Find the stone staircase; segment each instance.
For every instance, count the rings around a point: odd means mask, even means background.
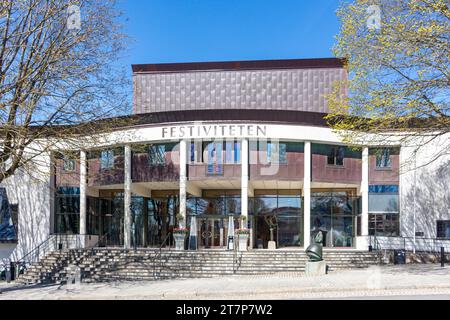
[[[304,271],[307,255],[301,250],[256,250],[235,253],[223,250],[181,251],[165,250],[161,251],[153,249],[144,249],[132,250],[106,248],[63,250],[50,253],[36,264],[28,268],[26,272],[18,278],[19,282],[26,284],[45,283],[65,283],[73,265],[80,268],[83,282],[122,281],[133,281],[178,278],[193,278],[210,277],[236,274],[241,275],[252,275],[271,274],[279,272],[288,272],[299,273]],[[374,253],[350,250],[341,250],[337,251],[324,251],[324,256],[330,272],[342,269],[363,268],[377,264],[379,257]]]

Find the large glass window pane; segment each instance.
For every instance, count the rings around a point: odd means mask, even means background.
[[[333,227],[332,235],[333,247],[349,247],[353,246],[353,218],[348,216],[340,216],[334,215],[332,223],[333,223],[332,227]]]
[[[385,148],[377,150],[376,155],[376,167],[381,168],[387,168],[391,167],[391,157],[390,155],[391,153],[389,148]]]
[[[197,201],[197,214],[204,215],[219,215],[224,214],[225,210],[225,205],[224,198],[198,198]]]
[[[207,145],[207,174],[210,175],[219,175],[223,174],[223,170],[222,149],[222,142],[212,142]]]
[[[259,197],[254,199],[254,209],[255,213],[260,215],[269,214],[275,213],[275,212],[277,208],[277,197]]]
[[[398,194],[374,194],[370,193],[369,196],[369,212],[375,213],[376,212],[388,212],[395,213],[399,211],[398,202],[398,198],[399,198]]]
[[[114,151],[112,150],[103,150],[105,151],[101,151],[100,165],[101,169],[106,169],[113,168],[114,166]]]
[[[302,231],[302,217],[299,215],[279,215],[277,218],[277,243],[278,247],[301,246],[303,242]]]
[[[229,141],[226,141],[225,144],[225,162],[228,164],[232,164],[234,159],[233,158],[233,142]]]
[[[225,197],[225,214],[228,215],[233,215],[240,214],[241,210],[241,197],[233,197],[227,196],[229,197]]]
[[[327,164],[330,165],[334,165],[335,163],[335,149],[334,147],[328,146],[327,159]]]
[[[345,163],[342,162],[344,162],[345,148],[341,146],[339,146],[338,148],[337,146],[336,157],[336,163],[334,164],[341,166]]]
[[[196,143],[192,142],[190,144],[190,162],[193,162],[191,163],[195,162],[195,144]]]
[[[240,163],[241,161],[240,148],[241,150],[240,144],[241,146],[240,142],[236,141],[234,143],[234,162],[236,163]]]
[[[64,157],[63,162],[63,170],[68,172],[72,172],[75,171],[76,167],[76,161],[73,159],[66,157]]]
[[[356,217],[360,214],[360,198],[348,196],[346,191],[340,192],[323,192],[313,193],[311,200],[311,241],[317,241],[322,238],[322,245],[330,247],[351,247],[354,245],[353,241],[355,230]]]
[[[278,163],[282,164],[287,163],[286,152],[286,145],[285,143],[273,142],[268,142],[267,145],[267,162],[270,163]]]
[[[152,165],[164,165],[165,163],[165,159],[166,147],[163,143],[159,145],[153,145],[149,146],[149,164]]]
[[[301,198],[299,197],[285,197],[282,196],[278,197],[278,209],[283,208],[284,210],[288,210],[291,212],[300,212],[301,210]]]

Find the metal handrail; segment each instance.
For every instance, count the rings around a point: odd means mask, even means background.
[[[372,237],[376,242],[377,248],[373,249],[380,250],[391,250],[396,249],[411,250],[410,248],[414,249],[417,251],[422,252],[439,253],[442,246],[445,252],[450,252],[450,239],[439,238],[419,237],[395,236],[384,236],[370,235],[371,242],[369,243],[372,244]],[[387,242],[383,247],[380,242],[380,238],[386,238]]]
[[[162,249],[166,244],[167,240],[169,240],[169,251],[171,248],[171,244],[172,246],[171,239],[172,232],[169,232],[164,239],[160,246],[159,246],[157,254],[153,260],[153,276],[155,279],[157,278],[156,273],[156,263],[157,259],[159,261],[158,266],[159,264],[159,272],[158,276],[160,276],[162,272]]]
[[[52,234],[45,240],[22,257],[17,261],[13,263],[16,265],[16,277],[21,277],[21,272],[20,268],[27,269],[28,266],[34,263],[38,263],[41,259],[43,257],[50,252],[57,250],[58,243],[60,243],[62,239],[71,237],[76,236],[75,243],[75,248],[81,248],[80,235]],[[100,242],[107,234],[101,236],[94,246],[98,246]]]
[[[16,262],[17,264],[26,266],[27,262],[31,263],[36,262],[40,261],[39,260],[40,255],[44,252],[44,255],[46,250],[50,245],[51,241],[55,239],[54,244],[55,250],[56,248],[57,241],[56,236],[57,235],[50,235],[47,239],[42,242],[36,247],[34,248],[17,261]]]
[[[234,237],[233,242],[233,273],[234,275],[237,271],[237,264],[238,260],[237,251],[237,246],[239,242],[239,234],[238,234]]]

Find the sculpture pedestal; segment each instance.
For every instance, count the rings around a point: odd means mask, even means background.
[[[248,249],[248,243],[249,235],[247,234],[240,234],[238,237],[238,247],[239,251],[247,251]]]
[[[307,261],[305,266],[305,270],[306,276],[316,276],[325,275],[326,273],[326,263],[323,259],[322,261]]]
[[[173,235],[175,242],[175,250],[185,250],[185,234],[173,234]]]
[[[276,248],[276,242],[274,241],[268,241],[268,249],[271,250],[275,250]]]

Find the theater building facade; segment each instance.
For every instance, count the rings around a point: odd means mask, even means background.
[[[46,182],[36,181],[23,172],[3,183],[10,204],[16,206],[18,244],[14,255],[21,256],[53,234],[82,235],[86,245],[100,241],[106,246],[131,248],[160,247],[177,227],[185,227],[195,234],[196,249],[227,249],[230,223],[233,219],[234,228],[250,229],[249,250],[265,250],[273,240],[277,249],[306,248],[319,230],[323,235],[324,248],[367,250],[371,235],[396,238],[450,238],[449,156],[443,156],[429,164],[422,166],[449,141],[448,135],[415,153],[414,168],[407,168],[413,156],[412,146],[404,146],[394,138],[382,145],[346,145],[339,134],[330,128],[324,118],[328,112],[326,94],[332,91],[333,82],[346,79],[347,75],[342,59],[318,59],[133,65],[133,123],[113,130],[94,146],[81,150],[55,150],[46,156],[48,178]]]

